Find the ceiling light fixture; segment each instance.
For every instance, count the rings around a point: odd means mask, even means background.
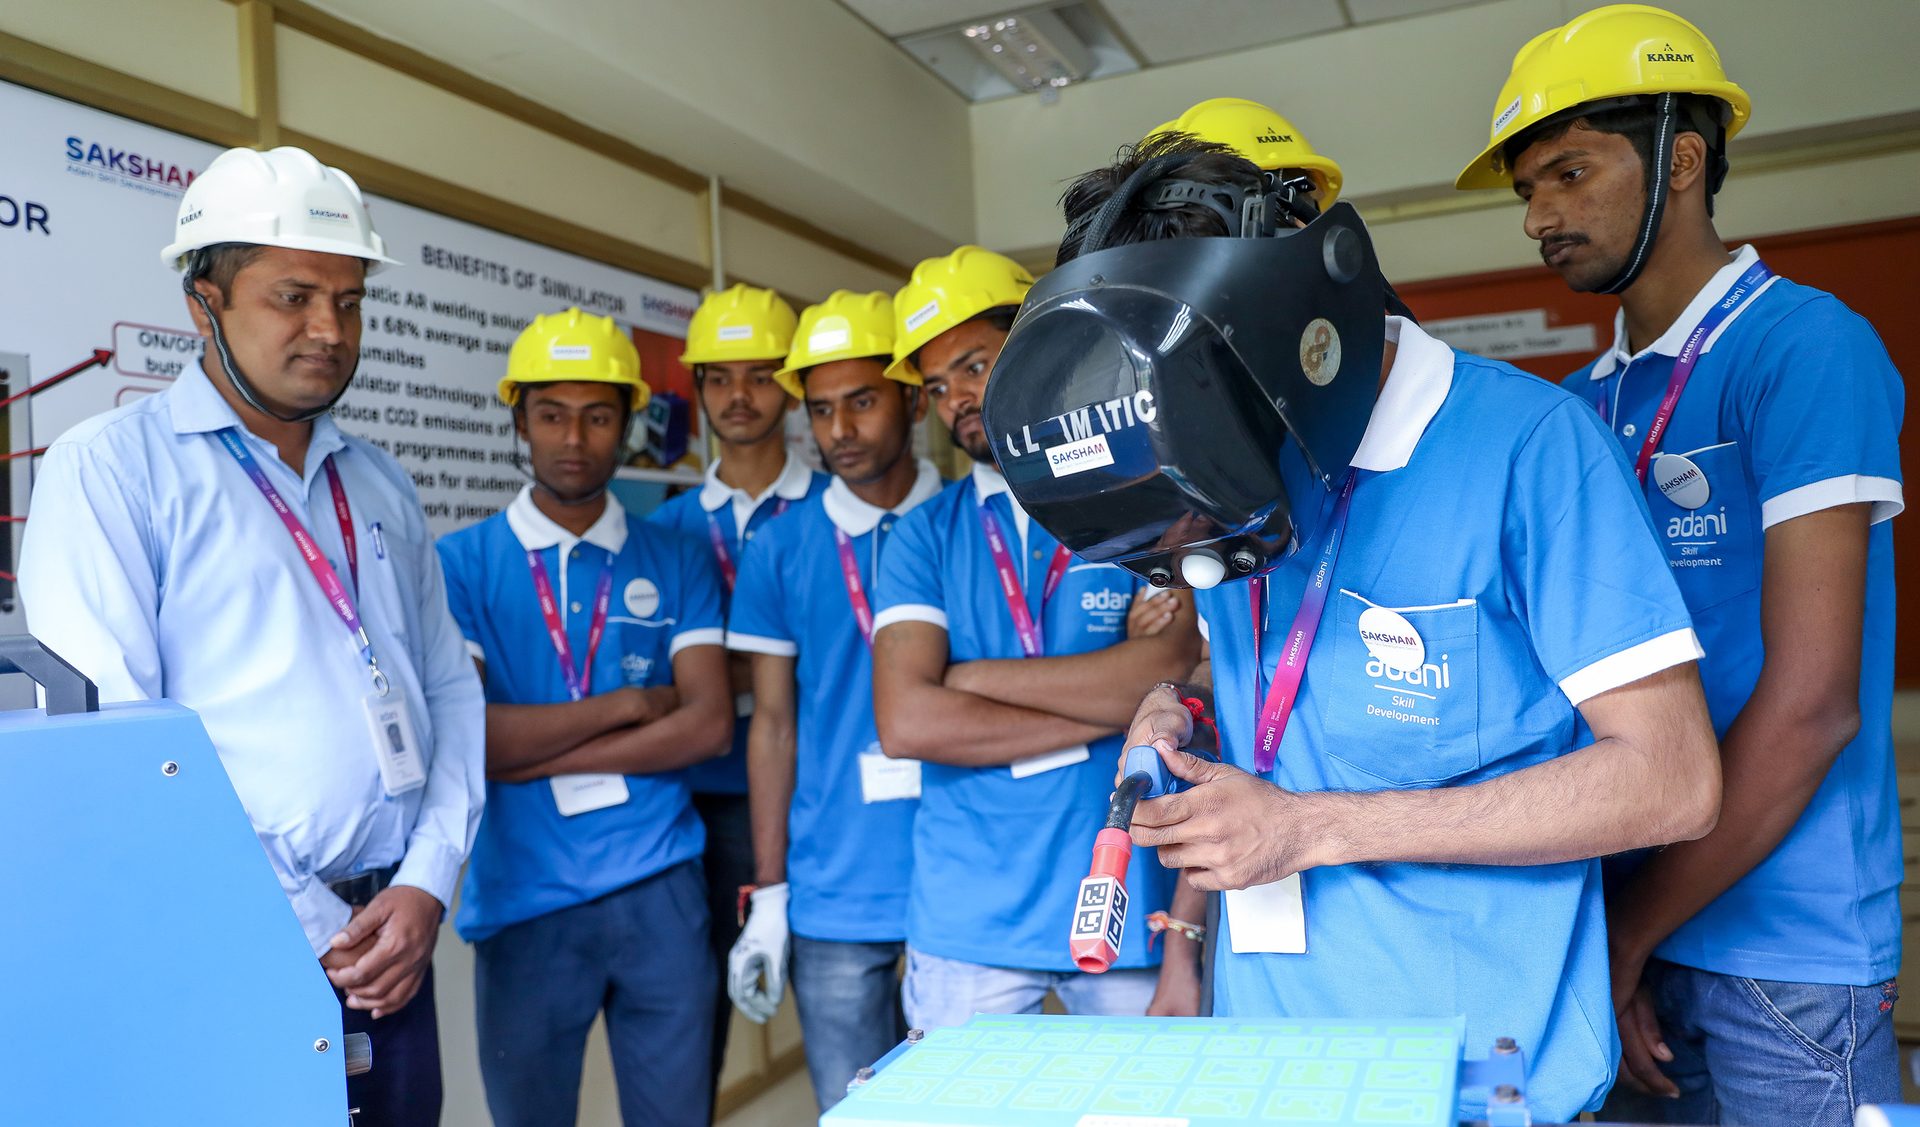
[[[964,26],[962,35],[977,54],[1016,89],[1047,94],[1087,77],[1093,66],[1093,55],[1058,16],[1046,9],[997,17]]]

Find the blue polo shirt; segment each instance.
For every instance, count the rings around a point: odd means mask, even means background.
[[[613,592],[606,630],[590,675],[590,693],[672,684],[672,657],[690,646],[724,644],[719,585],[709,554],[697,542],[666,529],[644,526],[609,496],[604,514],[577,539],[534,507],[529,486],[501,513],[442,539],[438,545],[448,581],[450,607],[473,655],[484,663],[484,689],[489,703],[544,705],[571,699],[535,593],[526,553],[537,550],[555,590],[576,663],[584,658],[598,581],[609,555],[613,558]],[[702,855],[705,833],[692,809],[683,771],[625,776],[630,798],[623,804],[569,816],[560,814],[549,780],[487,783],[487,807],[467,872],[456,926],[465,940],[480,941],[513,924],[591,900]]]
[[[744,549],[774,516],[823,490],[828,476],[811,470],[790,454],[781,473],[769,489],[756,497],[725,485],[718,477],[719,459],[709,465],[703,486],[666,500],[647,517],[648,521],[677,529],[701,543],[722,573],[722,611],[730,594],[725,588],[724,567],[720,567],[719,552],[713,548],[713,529],[718,527],[729,563],[737,570],[743,566]],[[685,772],[693,793],[745,796],[747,792],[746,743],[752,698],[744,693],[736,702],[736,721],[732,747],[725,757],[700,763]]]
[[[1801,817],[1770,856],[1656,948],[1657,957],[1714,972],[1763,979],[1866,986],[1894,977],[1900,962],[1902,850],[1891,733],[1896,598],[1890,518],[1903,509],[1898,433],[1905,398],[1901,378],[1871,326],[1831,295],[1776,277],[1760,287],[1709,336],[1663,439],[1660,454],[1651,465],[1645,495],[1661,545],[1707,651],[1700,671],[1717,733],[1723,737],[1754,691],[1764,658],[1761,621],[1765,531],[1787,520],[1834,506],[1864,502],[1872,504],[1859,696],[1860,732],[1838,757]],[[1617,324],[1614,349],[1566,380],[1568,388],[1597,406],[1604,396],[1615,436],[1631,457],[1637,456],[1686,338],[1758,258],[1748,246],[1714,277],[1662,337],[1635,357],[1626,352],[1624,324]]]
[[[1123,739],[1117,734],[1090,744],[1088,760],[1019,779],[1008,766],[972,768],[925,763],[921,807],[914,828],[914,871],[906,934],[912,947],[933,955],[986,965],[1045,971],[1074,971],[1068,940],[1079,882],[1086,876],[1094,840],[1104,823]],[[951,663],[1022,657],[1022,649],[982,528],[979,506],[989,505],[1018,555],[1028,610],[1041,626],[1046,656],[1085,654],[1125,640],[1126,614],[1141,584],[1118,566],[1073,562],[1052,598],[1043,602],[1045,579],[1059,542],[1016,507],[999,472],[976,464],[971,476],[955,482],[902,520],[882,560],[876,609],[877,630],[899,621],[924,621],[947,630]],[[1168,906],[1173,877],[1150,850],[1136,850],[1129,872],[1130,921],[1116,968],[1157,965],[1158,954],[1147,951],[1145,915]]]
[[[942,482],[931,463],[921,462],[915,485],[901,504],[890,511],[863,502],[839,478],[765,529],[746,554],[729,618],[728,647],[738,651],[796,658],[796,775],[788,828],[789,923],[793,932],[808,938],[844,942],[894,942],[905,938],[916,799],[864,801],[860,756],[881,753],[873,711],[871,649],[855,620],[841,565],[835,529],[847,535],[871,606],[881,559],[902,516],[939,492]]]
[[[1404,320],[1388,319],[1399,350],[1354,462],[1359,474],[1330,596],[1271,779],[1290,791],[1405,789],[1478,783],[1568,754],[1588,740],[1575,707],[1590,697],[1699,656],[1699,646],[1614,445],[1591,411],[1559,389],[1504,364],[1454,352]],[[1228,893],[1215,969],[1215,1013],[1223,1016],[1465,1017],[1469,1046],[1511,1035],[1528,1052],[1535,1117],[1561,1122],[1598,1105],[1612,1084],[1618,1047],[1612,1015],[1599,862],[1525,866],[1393,863],[1316,868],[1302,873],[1306,953],[1236,953],[1236,897]],[[1256,699],[1248,586],[1237,582],[1198,594],[1227,758],[1251,771]],[[1323,505],[1295,507],[1303,546],[1270,575],[1261,688],[1271,679],[1334,505],[1322,489]],[[1362,637],[1361,616],[1376,607],[1392,612],[1390,636],[1419,642],[1393,652]],[[1315,495],[1304,462],[1290,443],[1280,457],[1295,496]]]

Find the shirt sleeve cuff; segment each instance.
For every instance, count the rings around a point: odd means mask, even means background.
[[[1762,502],[1762,530],[1791,519],[1833,507],[1865,502],[1871,503],[1870,524],[1877,524],[1898,515],[1904,508],[1902,484],[1895,479],[1862,475],[1844,475],[1800,486]]]
[[[670,659],[686,648],[703,645],[726,646],[726,634],[725,629],[718,627],[692,629],[682,632],[674,637],[670,644],[669,651]]]
[[[1210,642],[1209,624],[1204,616],[1197,617],[1198,632],[1204,641]]]
[[[1682,663],[1699,660],[1705,655],[1692,628],[1682,628],[1635,645],[1592,663],[1560,681],[1560,687],[1571,703],[1577,707],[1587,699]]]
[[[938,607],[924,604],[901,604],[887,608],[876,615],[873,629],[875,634],[889,625],[901,622],[924,622],[944,630],[948,628],[947,614]]]
[[[794,641],[745,634],[729,631],[726,636],[727,649],[778,657],[794,657],[799,649]]]
[[[298,890],[289,893],[289,899],[316,958],[330,951],[332,939],[347,923],[352,915],[351,908],[322,881],[316,878],[309,878]]]
[[[484,663],[485,659],[484,651],[480,644],[469,639],[463,639],[467,654],[473,661]]]
[[[460,868],[461,859],[439,844],[432,842],[416,842],[410,846],[400,865],[392,883],[419,888],[438,899],[444,910],[451,906]]]

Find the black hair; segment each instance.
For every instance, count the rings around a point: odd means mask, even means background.
[[[961,325],[977,322],[985,322],[1003,334],[1009,333],[1021,307],[1015,304],[997,306],[983,311],[963,321]],[[920,369],[923,347],[908,354],[908,363],[916,370]]]
[[[1250,193],[1259,191],[1265,182],[1262,170],[1227,146],[1204,141],[1185,133],[1168,133],[1120,149],[1113,164],[1082,174],[1069,185],[1059,200],[1068,227],[1056,254],[1056,265],[1065,263],[1085,252],[1084,239],[1092,218],[1127,180],[1149,162],[1156,162],[1148,184],[1174,179],[1219,186],[1236,186]],[[1197,202],[1175,207],[1148,208],[1144,203],[1146,193],[1140,190],[1112,223],[1103,245],[1116,245],[1171,238],[1224,236],[1230,233],[1219,213]]]
[[[265,252],[268,248],[262,245],[227,241],[191,252],[187,263],[188,281],[207,278],[216,288],[224,301],[230,301],[233,282],[238,273]]]
[[[1651,172],[1656,138],[1661,119],[1658,97],[1617,98],[1589,108],[1577,107],[1548,118],[1516,134],[1501,146],[1501,160],[1509,170],[1531,146],[1560,139],[1577,125],[1598,133],[1621,136],[1628,140],[1644,167]],[[1707,211],[1712,215],[1714,199],[1727,172],[1725,125],[1729,112],[1724,101],[1703,95],[1679,94],[1675,96],[1680,131],[1700,134],[1708,149],[1708,174],[1705,179]]]

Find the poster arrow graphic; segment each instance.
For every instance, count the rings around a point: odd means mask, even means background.
[[[111,360],[113,351],[105,349],[95,349],[90,358],[28,387],[12,395],[0,400],[0,408],[7,407],[16,401],[40,392],[93,367],[103,366]]]

